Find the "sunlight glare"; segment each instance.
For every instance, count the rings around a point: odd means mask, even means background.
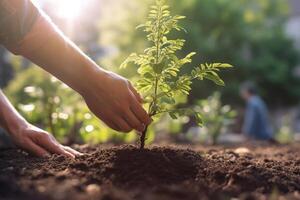
[[[59,17],[67,19],[72,20],[78,17],[81,13],[82,8],[83,4],[83,0],[56,0],[52,3],[54,3],[54,5],[57,9],[57,13]]]

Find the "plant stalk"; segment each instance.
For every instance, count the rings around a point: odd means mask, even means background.
[[[144,131],[143,131],[141,136],[140,139],[140,148],[141,150],[144,149],[146,137],[147,132],[148,128],[148,126],[146,126]]]
[[[157,17],[158,19],[156,23],[157,27],[157,40],[155,41],[156,51],[156,64],[159,64],[160,52],[160,39],[161,35],[160,31],[161,29],[160,25],[161,21],[160,19],[160,15],[162,15],[161,11],[157,13]],[[156,110],[158,88],[159,80],[158,74],[156,74],[154,86],[155,87],[154,96],[153,102],[150,104],[149,109],[150,117],[154,116],[155,115],[157,111]],[[146,126],[144,131],[143,131],[141,136],[140,139],[140,148],[141,150],[144,149],[146,137],[148,126]],[[153,108],[154,106],[154,110]]]

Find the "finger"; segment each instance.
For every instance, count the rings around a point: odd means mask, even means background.
[[[125,120],[131,127],[139,132],[143,132],[145,128],[144,124],[140,122],[130,108],[126,113],[126,118]]]
[[[132,129],[129,124],[123,119],[121,118],[117,118],[114,123],[118,126],[119,131],[127,133],[131,131],[132,131],[133,127]]]
[[[79,152],[74,149],[73,149],[70,147],[66,146],[62,146],[64,150],[69,152],[70,153],[71,153],[76,156],[81,156],[85,154]]]
[[[146,125],[149,125],[151,123],[151,119],[147,113],[143,108],[139,102],[133,98],[132,103],[130,108],[135,115],[139,120],[142,123]]]
[[[102,120],[106,125],[112,129],[117,131],[121,131],[118,126],[114,123],[112,119],[102,119]]]
[[[30,140],[28,143],[28,145],[25,150],[26,150],[32,154],[39,157],[45,157],[50,156],[50,153],[46,150],[34,143]]]
[[[118,126],[115,125],[112,119],[112,118],[114,115],[114,113],[110,111],[106,112],[104,111],[100,111],[97,109],[92,112],[105,124],[105,125],[114,130],[119,131],[120,131],[118,127]]]
[[[61,146],[53,137],[53,139],[47,138],[42,138],[42,139],[38,141],[40,146],[41,146],[46,149],[51,153],[55,154],[64,155],[71,158],[75,158],[75,155],[67,151],[62,148],[62,144]]]
[[[138,101],[139,103],[143,103],[143,98],[142,97],[136,90],[132,85],[130,82],[129,87],[131,91],[134,95]]]

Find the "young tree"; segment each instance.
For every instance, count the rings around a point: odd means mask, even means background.
[[[176,108],[176,100],[174,97],[179,94],[184,95],[189,95],[191,88],[192,81],[197,80],[209,79],[218,85],[224,86],[224,82],[217,73],[222,69],[231,68],[232,65],[225,63],[202,64],[196,67],[189,73],[182,73],[182,68],[187,64],[192,62],[192,57],[197,53],[193,52],[188,54],[183,58],[177,57],[176,53],[182,49],[186,41],[182,39],[172,39],[168,37],[172,31],[184,31],[184,28],[179,25],[179,21],[186,17],[177,15],[172,16],[169,10],[169,6],[165,4],[164,0],[157,0],[155,5],[152,6],[148,16],[148,20],[143,24],[138,26],[137,29],[141,29],[148,34],[146,38],[151,45],[149,48],[145,49],[143,54],[132,53],[121,66],[121,68],[126,68],[130,62],[138,66],[139,79],[136,83],[138,90],[146,97],[145,100],[148,105],[148,112],[151,117],[162,114],[167,113],[174,119],[184,115],[194,115],[197,122],[200,126],[202,125],[201,114],[190,108]],[[142,134],[140,140],[141,149],[144,148],[147,130],[147,126],[145,130]]]

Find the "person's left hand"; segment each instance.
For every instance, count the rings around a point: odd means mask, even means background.
[[[20,148],[34,155],[41,157],[45,157],[50,155],[51,154],[61,154],[69,157],[74,158],[77,156],[82,155],[81,153],[69,147],[59,144],[55,138],[50,134],[43,130],[28,123],[25,123],[27,124],[21,126],[18,130],[11,134],[11,136],[15,144]]]

